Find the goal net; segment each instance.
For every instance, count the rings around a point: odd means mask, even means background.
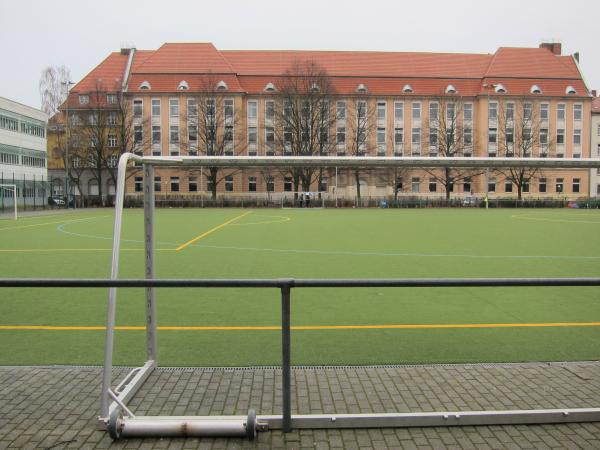
[[[17,189],[16,185],[12,184],[0,184],[0,219],[10,219],[17,220]]]

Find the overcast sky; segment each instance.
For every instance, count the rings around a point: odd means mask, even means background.
[[[412,51],[492,53],[500,46],[537,47],[542,40],[557,40],[563,43],[563,55],[579,51],[582,71],[589,89],[600,89],[600,42],[598,38],[600,0],[505,0],[499,1],[451,0],[425,0],[415,1],[391,0],[345,1],[309,0],[292,1],[276,0],[197,0],[193,1],[175,0],[104,0],[92,2],[84,0],[0,1],[0,96],[40,108],[38,84],[42,69],[49,65],[65,65],[71,69],[72,81],[77,82],[112,51],[118,51],[123,44],[132,44],[139,49],[155,49],[165,42],[212,42],[219,49],[292,49]]]

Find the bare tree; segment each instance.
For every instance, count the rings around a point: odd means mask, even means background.
[[[67,97],[68,84],[70,79],[70,71],[65,65],[57,66],[50,66],[46,67],[42,72],[39,83],[39,89],[41,100],[41,109],[50,116],[54,115]]]
[[[365,87],[364,92],[358,92],[356,96],[351,97],[347,103],[346,112],[346,143],[347,153],[352,156],[364,156],[373,153],[375,148],[375,135],[377,128],[377,119],[374,106],[369,104],[369,100]],[[358,202],[361,198],[360,180],[361,173],[365,171],[357,167],[349,170],[353,173],[356,189],[356,196]],[[339,110],[337,114],[342,114]]]
[[[547,156],[554,147],[555,140],[551,136],[548,124],[548,109],[542,118],[540,105],[523,99],[500,102],[498,106],[497,135],[497,147],[499,156],[520,158],[533,157],[535,152],[541,157]],[[523,189],[534,179],[543,175],[539,168],[523,167],[516,167],[495,170],[501,175],[517,187],[518,200],[522,200]]]
[[[187,124],[187,137],[182,143],[182,147],[187,149],[189,155],[202,154],[208,156],[232,156],[241,152],[243,145],[239,143],[234,143],[234,130],[238,127],[240,114],[235,112],[235,101],[227,91],[227,85],[216,76],[211,74],[203,79],[198,93],[188,101],[185,117]],[[225,170],[218,167],[208,167],[204,174],[210,187],[212,199],[215,200],[217,195],[217,186],[227,177],[232,176],[239,171]]]
[[[454,157],[471,156],[474,144],[472,122],[472,106],[465,107],[465,103],[461,97],[442,97],[430,102],[428,119],[424,124],[424,130],[428,131],[429,140],[429,155],[437,157]],[[456,185],[484,172],[477,170],[445,167],[441,169],[424,169],[429,175],[444,187],[446,200],[450,200],[450,195]]]
[[[271,119],[264,125],[268,128],[266,134],[273,133],[274,141],[282,154],[293,156],[319,156],[329,154],[334,145],[330,135],[335,121],[335,115],[332,111],[335,92],[330,79],[326,71],[313,61],[295,61],[278,82],[278,91],[274,97],[277,101]],[[295,193],[300,190],[309,191],[311,184],[322,177],[323,170],[306,167],[304,168],[289,168],[284,172],[291,176]]]

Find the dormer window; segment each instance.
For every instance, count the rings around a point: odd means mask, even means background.
[[[142,90],[150,90],[151,88],[151,86],[149,82],[148,81],[144,81],[140,84],[139,89]]]
[[[566,94],[572,95],[577,93],[576,89],[572,86],[567,86],[566,90]]]
[[[541,94],[542,92],[539,86],[537,85],[532,85],[531,90],[530,88],[530,93],[535,94]]]
[[[313,83],[310,88],[310,91],[313,92],[319,92],[320,90],[320,88],[317,83]]]
[[[228,90],[228,85],[222,80],[220,80],[217,84],[216,88],[220,91],[224,91]]]
[[[413,89],[411,85],[410,84],[406,84],[403,88],[403,92],[406,93],[413,93]]]
[[[449,84],[446,88],[445,92],[448,94],[453,94],[457,93],[457,91],[455,87],[451,84]]]
[[[361,93],[366,93],[367,91],[367,90],[366,86],[362,83],[361,83],[357,86],[356,91],[356,92]]]
[[[507,91],[505,87],[501,84],[496,84],[494,88],[495,92],[498,93],[506,93]]]
[[[83,105],[84,104],[89,104],[89,96],[87,95],[79,95],[79,103]]]
[[[188,83],[184,80],[181,80],[179,84],[177,89],[180,90],[188,90],[189,88],[189,87]]]
[[[270,82],[265,85],[264,90],[266,92],[275,92],[275,87],[273,83]]]

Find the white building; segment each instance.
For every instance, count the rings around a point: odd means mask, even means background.
[[[48,116],[40,110],[0,97],[0,184],[13,184],[17,186],[17,202],[20,208],[27,209],[42,207],[47,204],[48,188],[46,131]],[[13,207],[12,195],[4,191],[0,196],[0,212]]]

